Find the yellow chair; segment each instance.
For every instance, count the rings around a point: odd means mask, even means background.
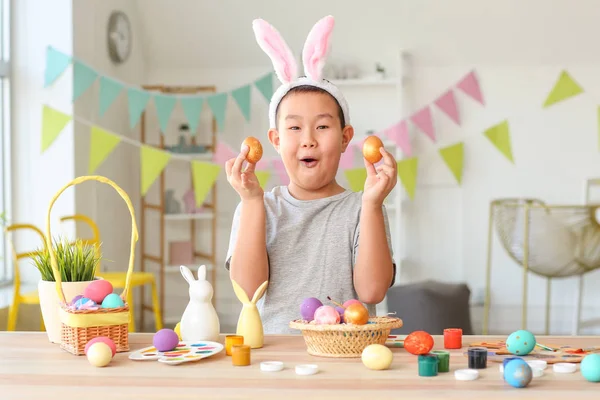
[[[153,273],[149,272],[137,272],[133,271],[131,276],[130,289],[140,286],[151,285],[152,309],[154,313],[156,331],[160,330],[163,326],[160,305],[158,298],[155,277]],[[71,221],[80,221],[85,223],[92,229],[92,238],[86,239],[80,239],[86,244],[94,246],[97,255],[100,255],[100,243],[101,243],[99,230],[96,223],[90,218],[84,215],[77,214],[75,215],[62,217],[60,222]],[[121,289],[125,287],[126,277],[126,272],[102,272],[101,269],[95,274],[112,283],[113,288]],[[130,321],[129,328],[130,332],[135,332],[135,323],[133,301],[133,290],[127,291],[127,302],[130,307]],[[143,305],[142,312],[147,311]]]
[[[8,234],[10,244],[12,249],[14,269],[14,287],[13,300],[9,308],[7,327],[7,331],[15,331],[18,315],[19,307],[21,304],[34,305],[40,305],[39,295],[37,291],[26,293],[21,293],[20,269],[19,264],[22,259],[31,257],[40,254],[40,251],[34,251],[18,253],[11,237]],[[36,232],[40,237],[42,245],[45,249],[45,240],[43,232],[35,226],[30,224],[13,224],[6,227],[5,230],[7,233],[22,229],[27,229]],[[45,331],[44,321],[40,316],[40,330]]]

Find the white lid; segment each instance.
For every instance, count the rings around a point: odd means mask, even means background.
[[[464,381],[468,381],[477,379],[479,377],[479,373],[477,370],[473,369],[459,369],[461,370],[456,370],[454,375],[456,380]]]
[[[573,363],[555,363],[557,364],[553,364],[553,368],[554,372],[559,373],[572,373],[576,371],[577,369],[577,364]]]
[[[261,362],[260,367],[262,371],[269,372],[274,372],[281,371],[283,368],[283,362],[277,361],[268,361],[264,362]]]
[[[310,375],[314,374],[318,372],[318,366],[313,364],[306,364],[302,365],[298,365],[295,367],[295,371],[297,375]]]

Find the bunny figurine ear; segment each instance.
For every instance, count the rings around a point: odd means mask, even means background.
[[[305,75],[313,81],[320,81],[322,78],[322,73],[330,48],[330,41],[331,35],[334,25],[334,18],[331,16],[327,16],[318,21],[313,27],[308,35],[304,46],[302,55]]]
[[[257,19],[253,21],[253,28],[257,42],[263,51],[270,57],[278,79],[283,83],[289,83],[297,78],[297,63],[289,47],[280,34],[275,28],[265,21],[261,19]]]
[[[197,276],[198,276],[198,280],[201,281],[206,280],[206,267],[205,265],[201,265],[198,269]]]
[[[185,280],[190,284],[194,281],[195,281],[194,277],[190,269],[187,267],[183,265],[181,265],[180,268],[181,273]]]

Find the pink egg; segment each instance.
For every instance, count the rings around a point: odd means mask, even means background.
[[[99,304],[101,304],[105,297],[109,294],[113,292],[113,287],[111,283],[106,280],[100,279],[92,282],[85,288],[83,293],[84,297],[88,298]]]
[[[325,305],[318,308],[315,312],[314,316],[314,320],[316,324],[340,324],[340,315],[334,307]]]
[[[343,307],[346,308],[350,305],[354,303],[363,304],[358,300],[354,299],[350,299],[343,303]]]
[[[89,341],[87,343],[84,350],[84,353],[87,354],[89,347],[95,343],[101,342],[106,344],[111,348],[112,352],[112,356],[114,357],[116,353],[116,346],[114,342],[109,338],[107,337],[101,336],[92,339]]]

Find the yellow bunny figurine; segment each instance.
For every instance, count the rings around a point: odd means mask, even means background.
[[[262,321],[256,305],[257,301],[261,298],[266,290],[268,284],[268,280],[261,284],[250,301],[244,290],[232,279],[232,283],[234,291],[238,299],[243,305],[238,321],[236,334],[244,337],[244,343],[254,349],[263,347],[263,343],[264,337]]]

